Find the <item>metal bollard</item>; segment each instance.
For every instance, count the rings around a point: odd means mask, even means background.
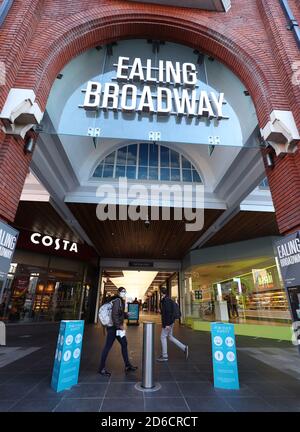
[[[151,389],[155,387],[154,380],[154,338],[155,324],[151,322],[145,322],[143,329],[143,354],[142,377],[142,387],[146,389]]]
[[[0,322],[0,346],[5,346],[6,344],[6,329],[5,324],[4,322]]]
[[[154,383],[154,366],[155,344],[154,345],[155,337],[155,323],[151,322],[144,322],[143,333],[143,347],[142,370],[142,382],[135,385],[135,388],[141,391],[158,391],[161,387],[160,383]]]

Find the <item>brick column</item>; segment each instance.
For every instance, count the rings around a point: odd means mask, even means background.
[[[32,155],[26,155],[23,150],[24,146],[24,140],[18,137],[15,137],[11,135],[6,135],[0,131],[0,219],[13,223],[26,177],[29,170],[29,166]]]
[[[272,150],[271,152],[274,162],[274,168],[268,168],[265,161],[266,170],[276,214],[276,217],[280,233],[284,235],[300,230],[300,144],[297,150],[294,154],[286,154],[282,157],[276,157]],[[270,151],[267,150],[263,152],[265,154]]]

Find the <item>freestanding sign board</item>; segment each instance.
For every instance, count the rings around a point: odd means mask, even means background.
[[[3,292],[7,275],[9,271],[11,262],[15,249],[19,233],[19,232],[8,225],[0,220],[0,302],[1,304]]]
[[[287,294],[293,325],[294,335],[293,340],[298,346],[300,352],[300,230],[280,240],[275,242],[275,251],[277,256],[283,282]]]
[[[61,321],[56,351],[52,377],[51,386],[56,392],[59,392],[70,388],[78,383],[78,379],[80,364],[84,326],[84,321],[80,320],[76,320],[72,321]]]
[[[136,324],[139,324],[139,304],[135,303],[129,303],[128,306],[128,311],[130,314],[128,317],[128,324],[132,324],[131,321],[136,321]]]
[[[239,382],[237,362],[236,347],[234,331],[234,325],[226,323],[217,322],[211,324],[212,351],[214,376],[214,386],[218,388],[235,390],[239,390]]]

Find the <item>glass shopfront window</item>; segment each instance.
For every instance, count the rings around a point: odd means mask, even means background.
[[[46,321],[58,321],[64,319],[78,319],[81,311],[81,305],[83,308],[88,304],[89,286],[83,283],[83,266],[79,261],[78,266],[78,272],[69,270],[62,270],[49,267],[41,267],[30,265],[13,263],[11,266],[6,283],[0,311],[0,319],[7,322]]]
[[[203,284],[199,281],[197,272],[186,272],[185,275],[184,285],[185,297],[185,315],[195,318],[199,318],[206,321],[214,321],[214,294],[213,287],[210,285]]]
[[[276,325],[289,324],[291,321],[287,298],[282,281],[273,257],[267,261],[269,265],[260,265],[267,263],[264,259],[260,264],[258,259],[255,266],[249,262],[234,263],[226,265],[212,265],[204,267],[199,266],[192,270],[185,273],[185,283],[184,287],[185,297],[185,305],[186,317],[194,318],[209,321],[215,321],[215,307],[219,301],[223,301],[227,302],[227,308],[230,321],[237,323],[270,324]],[[236,270],[229,271],[228,269],[241,267],[247,270],[243,273]],[[224,278],[218,277],[223,274],[227,276]]]

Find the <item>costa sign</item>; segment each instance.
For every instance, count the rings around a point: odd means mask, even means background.
[[[153,60],[149,59],[143,64],[141,58],[134,58],[133,62],[129,57],[119,57],[115,65],[116,75],[111,80],[117,82],[102,83],[95,81],[89,81],[86,89],[82,90],[85,94],[84,103],[79,107],[88,110],[120,111],[124,113],[143,112],[160,116],[168,116],[173,115],[199,118],[204,117],[211,119],[228,119],[223,112],[223,105],[226,104],[224,93],[209,92],[200,88],[197,77],[198,71],[196,65],[192,63],[184,63],[161,60],[158,61],[158,68],[153,64]]]
[[[45,236],[39,233],[33,233],[30,238],[31,242],[36,245],[40,245],[41,244],[46,247],[51,247],[55,250],[62,250],[70,252],[78,253],[78,244],[74,242],[70,242],[70,241],[52,237],[47,235]]]

